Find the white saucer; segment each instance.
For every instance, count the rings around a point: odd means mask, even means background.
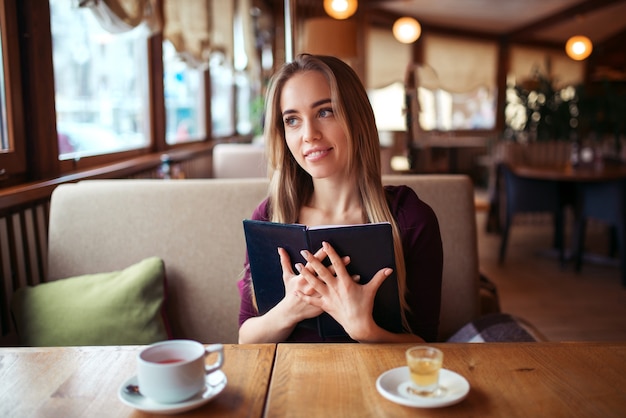
[[[376,382],[376,387],[379,393],[384,397],[389,400],[399,404],[412,407],[429,408],[436,408],[451,405],[459,402],[467,396],[470,387],[468,381],[462,376],[452,371],[445,369],[440,369],[439,385],[445,391],[442,395],[434,397],[427,397],[411,394],[407,389],[410,384],[410,374],[407,366],[389,370],[380,375]]]
[[[226,375],[219,369],[207,376],[205,390],[191,399],[179,403],[169,404],[159,403],[140,394],[130,394],[124,389],[129,385],[138,385],[138,378],[134,376],[123,383],[118,392],[119,399],[125,404],[134,408],[145,412],[161,414],[178,414],[198,407],[208,402],[224,390],[227,383]]]

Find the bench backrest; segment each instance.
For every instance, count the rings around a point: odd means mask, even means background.
[[[236,283],[243,269],[245,250],[242,220],[249,217],[266,194],[268,181],[264,179],[133,180],[93,180],[59,186],[52,195],[50,215],[48,268],[50,281],[83,274],[120,270],[148,256],[160,256],[165,262],[168,287],[168,312],[175,337],[195,339],[204,342],[237,343],[239,297]],[[433,207],[439,219],[444,247],[444,281],[440,338],[444,339],[476,316],[478,309],[478,276],[475,216],[471,181],[466,176],[443,175],[385,176],[385,184],[406,184],[415,189],[419,196]]]

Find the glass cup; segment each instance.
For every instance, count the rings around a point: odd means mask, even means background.
[[[443,352],[437,348],[426,346],[415,346],[406,350],[406,358],[411,378],[411,383],[409,390],[412,394],[429,397],[442,395],[442,390],[439,386],[439,375],[443,362]]]

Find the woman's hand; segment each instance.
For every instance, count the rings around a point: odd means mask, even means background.
[[[278,248],[283,275],[283,280],[285,288],[285,297],[280,303],[284,305],[295,325],[302,320],[318,316],[322,313],[322,308],[307,303],[298,297],[298,294],[303,294],[312,297],[320,297],[317,293],[300,273],[296,274],[291,267],[291,260],[286,250],[282,248]],[[298,263],[295,267],[301,271],[306,268]]]
[[[317,292],[302,275],[301,272],[306,269],[311,269],[311,265],[307,262],[306,267],[298,262],[295,266],[298,271],[298,275],[291,269],[291,261],[289,255],[283,248],[278,248],[283,275],[283,280],[285,287],[285,297],[284,301],[289,304],[294,313],[300,317],[300,320],[317,316],[323,312],[320,308],[304,302],[298,295],[301,294],[316,298],[321,297]],[[320,263],[328,256],[322,248],[312,256]],[[345,272],[345,267],[350,261],[349,257],[339,258],[338,263],[342,266]],[[332,265],[328,267],[331,274],[335,275],[335,269]],[[358,282],[361,278],[357,276],[352,276],[351,280]]]
[[[282,268],[283,281],[285,286],[285,297],[265,314],[249,318],[242,324],[239,330],[239,344],[256,343],[280,342],[286,340],[300,321],[317,316],[322,313],[322,309],[307,303],[299,298],[297,294],[301,293],[311,297],[319,297],[316,292],[300,274],[294,273],[289,255],[282,247],[278,251]],[[299,269],[305,269],[302,265],[298,264]],[[322,255],[321,251],[317,253]]]
[[[395,334],[378,327],[372,316],[374,297],[380,285],[391,273],[391,269],[381,269],[367,285],[357,285],[359,277],[351,277],[345,267],[351,262],[349,257],[339,257],[332,247],[325,243],[323,247],[314,254],[305,251],[306,265],[296,264],[300,274],[293,272],[289,255],[283,248],[278,250],[283,271],[283,279],[286,291],[285,296],[278,304],[264,315],[248,318],[239,329],[239,344],[250,343],[277,342],[286,340],[292,332],[297,323],[304,319],[314,317],[325,311],[332,315],[344,328],[354,340],[364,342],[397,342],[424,341],[411,334]],[[326,268],[321,262],[328,256],[332,265]]]
[[[351,338],[358,341],[370,341],[378,339],[374,335],[388,332],[381,329],[373,320],[373,308],[375,295],[383,281],[392,273],[392,268],[383,268],[377,272],[371,280],[365,285],[360,285],[349,275],[341,258],[329,243],[324,242],[321,249],[314,255],[307,251],[302,252],[303,257],[307,260],[307,265],[300,271],[301,277],[309,284],[305,291],[298,290],[297,296],[304,302],[329,313],[336,321],[340,323]],[[321,262],[327,254],[332,264],[328,268]]]

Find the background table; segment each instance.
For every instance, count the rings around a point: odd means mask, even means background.
[[[599,167],[578,167],[574,168],[570,166],[553,167],[513,166],[512,170],[516,175],[535,180],[544,180],[556,181],[562,189],[574,194],[575,229],[573,247],[573,252],[576,262],[576,269],[580,271],[584,251],[585,225],[588,218],[593,218],[602,221],[615,228],[615,236],[617,243],[618,258],[617,263],[620,268],[622,285],[626,287],[626,164],[607,163]],[[607,264],[612,264],[610,258],[587,254],[586,259]]]
[[[588,167],[584,166],[578,167],[572,167],[571,165],[555,166],[541,166],[519,165],[513,165],[512,170],[518,175],[524,177],[545,180],[552,180],[564,182],[582,183],[585,182],[602,182],[626,178],[626,164],[610,164],[606,163],[600,167]]]
[[[123,404],[118,398],[118,390],[122,384],[136,373],[136,356],[141,348],[136,346],[104,347],[34,348],[0,348],[0,417],[106,417],[151,416]],[[187,412],[184,416],[237,417],[258,417],[262,416],[276,345],[225,345],[225,362],[223,368],[228,380],[227,386],[222,393],[200,408]]]
[[[383,345],[353,344],[279,344],[268,396],[266,416],[311,417],[471,417],[626,417],[626,344],[601,343],[475,343],[471,344],[432,344],[444,350],[444,368],[457,372],[469,381],[470,391],[466,399],[455,405],[437,409],[419,409],[398,405],[382,397],[376,390],[375,383],[378,376],[387,370],[405,365],[404,351],[411,344]]]

